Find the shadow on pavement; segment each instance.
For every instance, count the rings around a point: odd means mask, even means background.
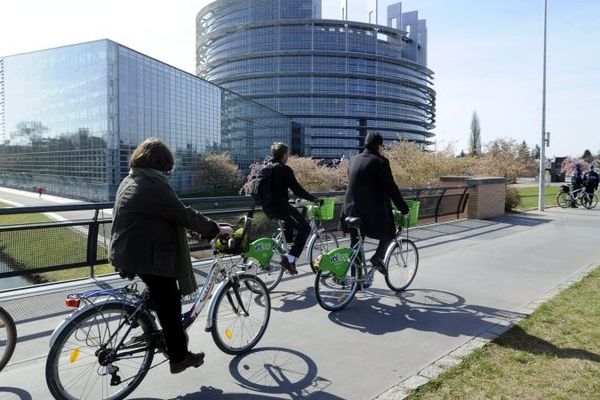
[[[281,291],[275,291],[271,293],[271,302],[272,310],[276,311],[289,312],[310,308],[316,304],[316,300],[313,286],[309,286],[302,290],[297,292]]]
[[[495,325],[501,320],[505,320],[524,315],[505,310],[466,304],[464,298],[455,294],[442,291],[423,289],[410,290],[391,296],[388,291],[383,289],[372,289],[362,292],[361,298],[342,311],[329,313],[329,319],[342,326],[373,335],[382,335],[389,332],[401,331],[408,328],[420,331],[436,332],[448,336],[456,337],[461,335],[470,336],[476,336]]]
[[[600,363],[600,355],[590,352],[586,350],[569,348],[561,348],[541,338],[531,335],[523,330],[520,326],[516,326],[494,341],[497,345],[537,355],[548,355],[560,358],[574,358],[591,361],[596,363]]]
[[[8,387],[0,386],[0,398],[6,398],[24,400],[29,400],[33,399],[29,392],[26,391],[22,389],[13,387]],[[6,397],[7,393],[8,394],[12,395],[10,397]]]

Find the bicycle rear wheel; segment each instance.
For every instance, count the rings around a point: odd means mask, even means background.
[[[4,368],[10,359],[15,349],[17,336],[16,327],[14,321],[7,311],[0,307],[0,371]]]
[[[150,318],[142,314],[138,314],[133,322],[130,318],[135,309],[122,303],[114,302],[85,310],[73,318],[58,336],[51,348],[47,358],[45,375],[48,387],[55,399],[65,400],[94,399],[119,400],[125,398],[142,382],[152,363],[155,351],[152,336],[155,330]],[[114,349],[122,339],[126,340],[121,348]]]
[[[228,282],[215,300],[215,305],[212,317],[212,326],[211,333],[217,347],[227,354],[242,354],[252,349],[261,339],[269,322],[271,306],[269,293],[263,281],[253,275],[245,274],[234,275],[234,282]]]
[[[339,278],[329,271],[318,270],[315,280],[315,293],[318,304],[323,308],[329,311],[335,311],[340,310],[350,304],[354,297],[358,289],[358,275],[355,263],[352,263],[349,268],[345,277]]]
[[[314,233],[309,240],[308,245],[308,251],[307,253],[310,266],[313,272],[317,273],[318,269],[316,265],[317,260],[320,255],[335,248],[339,247],[337,237],[330,231],[325,229],[321,229]]]
[[[557,205],[562,208],[567,208],[570,204],[571,200],[569,194],[564,192],[562,192],[557,195]]]
[[[411,284],[415,277],[417,272],[419,261],[419,254],[416,246],[411,240],[402,238],[397,241],[393,241],[387,250],[385,262],[388,272],[385,278],[387,284],[390,289],[396,291],[401,291],[405,289]]]

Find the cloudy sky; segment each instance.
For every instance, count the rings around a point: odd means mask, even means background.
[[[540,142],[541,128],[543,18],[543,0],[405,0],[402,7],[406,11],[418,10],[420,17],[427,20],[429,35],[429,67],[436,72],[434,89],[438,92],[436,134],[439,147],[453,142],[457,151],[467,147],[471,114],[476,110],[480,117],[483,143],[499,137],[509,137],[532,145]],[[0,28],[0,56],[104,38],[108,38],[189,72],[194,73],[195,15],[207,0],[3,0]],[[547,130],[553,135],[548,155],[581,155],[586,147],[594,153],[600,152],[600,0],[548,0],[548,51]],[[349,0],[349,19],[366,21],[366,0]],[[325,17],[337,17],[339,0],[323,0]],[[385,15],[385,7],[395,0],[380,0],[380,23]]]

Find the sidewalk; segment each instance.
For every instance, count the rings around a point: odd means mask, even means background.
[[[255,351],[245,356],[233,358],[220,352],[204,329],[203,315],[189,331],[191,349],[206,351],[206,364],[202,367],[171,377],[164,365],[152,370],[131,397],[137,399],[301,399],[372,399],[378,396],[386,400],[400,398],[397,385],[458,348],[469,350],[469,343],[486,332],[528,314],[534,304],[563,283],[600,262],[600,247],[596,243],[597,225],[600,221],[600,210],[566,210],[553,208],[542,214],[534,213],[514,214],[488,221],[466,220],[421,227],[409,233],[417,242],[421,257],[418,274],[410,289],[398,295],[390,291],[381,276],[376,277],[373,287],[360,293],[349,307],[337,313],[327,313],[316,304],[313,291],[314,277],[304,264],[298,277],[286,277],[272,295],[272,313],[268,329]],[[19,341],[12,363],[1,373],[3,390],[20,391],[20,398],[46,399],[50,398],[43,378],[48,335],[64,316],[61,312],[63,293],[51,293],[30,305],[37,305],[37,316],[27,314],[26,299],[0,299],[18,318]]]

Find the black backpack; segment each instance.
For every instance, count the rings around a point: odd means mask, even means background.
[[[258,206],[267,206],[271,204],[272,200],[272,171],[275,164],[268,162],[263,164],[259,170],[253,175],[249,177],[248,181],[249,193]]]

